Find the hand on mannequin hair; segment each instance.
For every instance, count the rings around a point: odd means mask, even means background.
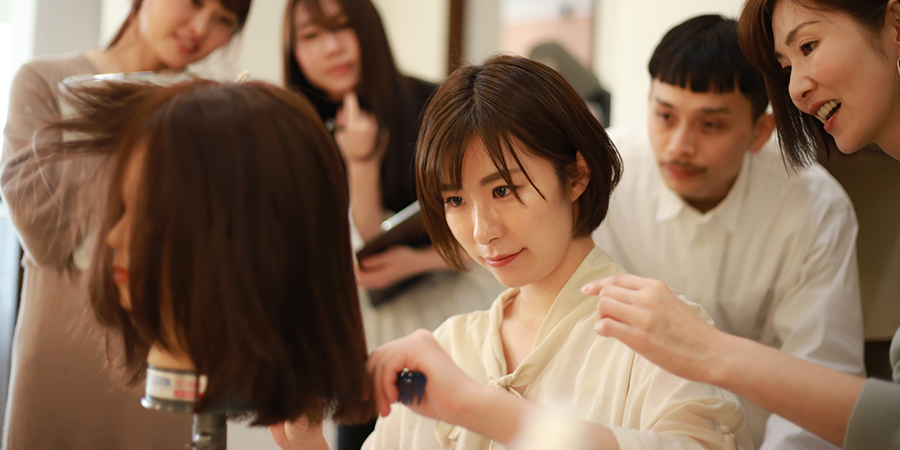
[[[358,263],[363,267],[355,267],[358,286],[369,289],[381,289],[410,277],[430,271],[447,268],[446,264],[434,248],[430,247],[419,249],[414,249],[408,246],[394,246],[383,252],[370,256]]]
[[[281,423],[269,426],[270,435],[278,447],[285,450],[326,450],[329,448],[324,436],[321,422],[315,425],[310,425],[308,417],[304,415],[294,421]]]
[[[695,381],[705,381],[707,374],[702,372],[710,367],[705,361],[727,352],[728,346],[722,344],[731,336],[712,327],[661,281],[628,274],[621,274],[588,283],[581,290],[588,295],[599,295],[598,306],[599,318],[594,327],[598,334],[619,340],[655,364],[678,376]]]

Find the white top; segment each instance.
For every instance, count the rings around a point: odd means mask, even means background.
[[[604,251],[595,247],[563,287],[550,309],[537,335],[533,350],[512,373],[507,370],[500,333],[504,307],[513,300],[519,289],[510,289],[500,295],[489,310],[474,312],[449,318],[434,334],[437,339],[463,371],[477,381],[504,389],[511,395],[519,395],[514,387],[527,386],[520,397],[551,407],[565,415],[610,426],[621,449],[751,449],[752,443],[744,413],[736,397],[716,387],[679,378],[650,363],[617,340],[597,335],[592,328],[598,318],[596,297],[583,294],[579,289],[589,281],[622,272]],[[394,404],[390,416],[378,419],[374,432],[364,444],[363,449],[443,449],[478,450],[499,449],[499,445],[463,428],[419,416],[404,406]]]
[[[702,305],[721,330],[775,347],[795,356],[855,375],[864,375],[863,354],[863,328],[856,251],[857,222],[850,200],[839,184],[817,163],[805,172],[788,175],[779,153],[770,141],[758,154],[746,154],[740,173],[727,197],[715,208],[703,214],[688,205],[663,182],[645,130],[610,133],[624,160],[624,176],[612,199],[609,216],[594,234],[594,240],[630,273],[662,280],[678,293]],[[755,441],[765,449],[836,448],[777,416],[768,417],[767,412],[745,401]]]

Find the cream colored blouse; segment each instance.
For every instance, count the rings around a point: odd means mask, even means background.
[[[591,251],[560,292],[538,332],[533,350],[511,374],[507,369],[499,330],[504,308],[517,295],[518,289],[510,289],[501,294],[489,310],[455,316],[449,319],[435,332],[435,336],[457,364],[474,379],[507,391],[511,395],[520,395],[513,387],[525,387],[523,398],[548,406],[571,417],[610,426],[622,449],[752,449],[753,445],[742,407],[734,395],[715,387],[679,378],[650,363],[617,340],[597,335],[592,329],[597,317],[596,297],[584,295],[580,289],[586,282],[623,272],[602,249],[596,248]],[[482,450],[503,448],[498,444],[463,428],[419,416],[404,406],[395,405],[387,418],[379,418],[374,432],[364,445],[364,449],[449,449]]]

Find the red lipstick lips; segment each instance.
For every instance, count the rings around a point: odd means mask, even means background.
[[[501,267],[509,264],[515,260],[524,249],[523,249],[513,254],[502,255],[495,257],[486,257],[485,260],[489,266],[496,268]]]
[[[129,273],[126,269],[113,265],[113,278],[116,283],[127,283],[129,280]]]

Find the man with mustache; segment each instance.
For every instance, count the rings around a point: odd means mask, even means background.
[[[856,252],[857,219],[849,199],[838,183],[819,164],[802,173],[789,174],[770,138],[774,128],[762,77],[746,60],[738,47],[735,21],[710,15],[692,18],[670,30],[658,45],[648,65],[652,80],[646,129],[610,133],[624,160],[624,176],[613,196],[608,217],[594,235],[595,241],[630,273],[661,280],[678,293],[704,306],[721,330],[778,348],[793,355],[855,375],[863,375],[863,330]],[[745,401],[754,441],[764,449],[835,449],[823,440]]]

